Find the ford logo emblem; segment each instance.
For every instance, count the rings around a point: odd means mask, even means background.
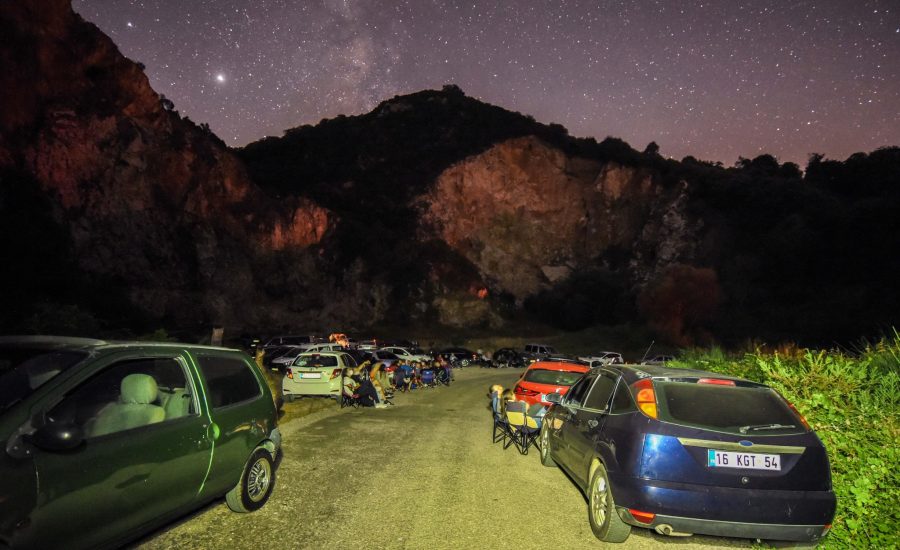
[[[740,445],[744,447],[749,447],[753,446],[753,442],[746,440],[742,440],[738,442],[739,444]]]

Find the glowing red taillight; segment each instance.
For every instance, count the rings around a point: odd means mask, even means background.
[[[647,378],[635,382],[632,386],[638,407],[646,416],[656,419],[658,416],[657,402],[652,380]]]
[[[337,368],[332,371],[329,380],[336,378],[341,375],[342,370],[339,368]]]
[[[702,384],[720,385],[727,386],[735,386],[735,382],[732,380],[719,379],[709,378],[700,378],[697,383]]]

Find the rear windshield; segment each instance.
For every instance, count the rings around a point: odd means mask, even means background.
[[[542,384],[561,386],[570,386],[576,382],[584,373],[580,372],[563,371],[544,369],[531,369],[525,373],[524,381]]]
[[[296,359],[293,366],[306,367],[336,367],[338,363],[336,356],[301,356]]]
[[[684,382],[656,381],[654,385],[660,410],[660,420],[681,424],[745,435],[783,434],[804,432],[805,428],[783,399],[773,389],[756,386],[752,387],[730,386]]]

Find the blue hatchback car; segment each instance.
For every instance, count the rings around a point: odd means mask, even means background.
[[[564,396],[554,395],[547,399],[553,403],[543,421],[540,436],[541,462],[547,466],[557,465],[567,472],[588,498],[590,527],[599,540],[621,543],[629,536],[632,526],[650,528],[661,534],[674,536],[696,534],[808,542],[820,541],[829,531],[836,507],[826,448],[799,413],[778,393],[765,385],[709,372],[648,365],[608,365],[586,373]]]

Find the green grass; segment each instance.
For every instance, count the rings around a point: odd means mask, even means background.
[[[900,334],[895,333],[874,345],[866,345],[856,356],[840,351],[812,350],[787,346],[771,351],[758,347],[752,351],[734,356],[719,349],[682,351],[678,365],[735,375],[767,384],[776,389],[803,414],[826,446],[831,464],[833,486],[839,503],[832,530],[821,546],[827,548],[895,548],[900,546],[897,526],[900,521],[900,457],[898,411],[900,403]]]

